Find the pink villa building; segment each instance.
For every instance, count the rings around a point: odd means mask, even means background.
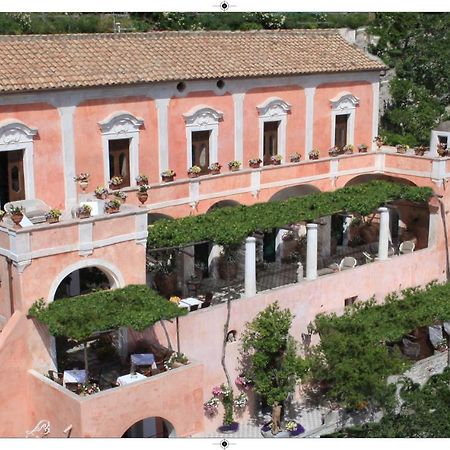
[[[83,293],[89,276],[100,272],[108,289],[153,282],[146,272],[147,226],[160,217],[176,218],[204,213],[218,206],[265,202],[334,189],[374,179],[388,179],[407,184],[432,187],[442,198],[442,208],[448,208],[450,196],[444,187],[450,175],[450,161],[432,151],[424,156],[395,153],[395,149],[375,146],[374,139],[378,132],[379,78],[384,66],[344,40],[336,30],[294,30],[245,32],[163,32],[94,35],[0,36],[0,207],[10,203],[23,205],[26,218],[17,226],[7,214],[0,224],[0,437],[23,437],[43,421],[50,427],[39,432],[52,437],[108,437],[162,435],[187,437],[214,430],[222,419],[205,417],[202,404],[210,398],[211,387],[225,381],[220,361],[226,306],[222,301],[194,312],[166,325],[169,336],[191,360],[188,365],[151,376],[142,381],[82,397],[44,376],[50,370],[58,370],[58,344],[43,325],[27,316],[28,309],[39,297],[48,302]],[[318,312],[342,312],[347,299],[383,298],[388,292],[446,278],[445,228],[437,208],[402,206],[381,209],[374,219],[379,225],[380,246],[403,232],[412,235],[416,251],[403,255],[379,254],[378,260],[343,271],[322,271],[332,251],[332,217],[300,229],[308,244],[305,278],[269,289],[257,289],[255,238],[246,239],[247,254],[240,270],[245,279],[243,295],[232,302],[230,329],[236,331],[237,341],[228,343],[227,360],[232,374],[237,376],[238,338],[246,322],[276,299],[295,314],[292,333],[298,340]],[[194,262],[204,259],[207,277],[215,278],[213,263],[221,249],[212,244],[191,247],[180,256],[178,288],[184,295]],[[116,176],[122,177],[121,191],[129,196],[117,214],[104,214],[104,200],[95,198],[94,189]],[[165,332],[158,323],[140,336],[131,330],[121,330],[115,338],[120,352],[126,355],[143,335],[165,344]],[[276,230],[262,241],[266,258],[271,247],[275,264],[281,264],[284,230]],[[137,175],[148,175],[149,197],[144,206],[137,200]],[[329,148],[366,144],[369,151],[329,157]],[[49,208],[63,210],[59,223],[47,223],[42,219]],[[92,207],[91,218],[79,218],[75,211],[85,201]],[[85,191],[73,178],[82,173],[91,174]],[[216,161],[224,167],[219,175],[209,175],[206,168]],[[177,174],[173,182],[163,182],[160,174],[170,168]],[[188,168],[199,165],[202,176],[188,178]],[[227,163],[234,160],[243,163],[239,171],[228,171]],[[261,168],[248,167],[250,158],[261,158]],[[307,157],[314,148],[320,152],[317,161]],[[282,157],[281,165],[270,164],[274,154]],[[290,162],[293,153],[301,154],[301,162]],[[342,234],[339,247],[344,248],[349,237]],[[341,225],[345,230],[350,218],[343,218]]]

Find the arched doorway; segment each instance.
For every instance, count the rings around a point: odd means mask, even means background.
[[[54,300],[81,295],[100,290],[106,290],[111,288],[110,281],[105,273],[96,267],[86,267],[74,271],[65,277],[58,286],[54,295]]]
[[[176,437],[175,429],[171,423],[167,420],[163,418],[159,417],[150,417],[141,420],[133,424],[122,436],[122,438],[171,438]]]

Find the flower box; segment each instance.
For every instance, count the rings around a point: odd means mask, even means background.
[[[165,182],[170,182],[174,181],[174,175],[169,176],[167,175],[163,175],[162,177],[162,181]]]

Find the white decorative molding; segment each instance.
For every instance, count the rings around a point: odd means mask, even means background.
[[[218,140],[219,122],[223,120],[223,113],[212,108],[206,105],[197,105],[183,115],[186,126],[187,158],[187,170],[193,165],[192,156],[192,133],[198,131],[211,131],[209,141],[209,159],[210,163],[218,161]]]
[[[308,153],[313,149],[314,123],[314,100],[316,89],[315,87],[305,87],[306,104],[305,127],[305,159]]]
[[[109,140],[130,139],[129,153],[130,186],[136,186],[135,178],[139,175],[139,131],[144,122],[142,119],[138,118],[127,112],[121,111],[112,114],[102,121],[98,123],[102,133],[103,155],[104,177],[104,184],[108,186],[109,176]]]
[[[102,121],[98,123],[101,130],[103,134],[114,134],[114,135],[139,131],[140,127],[144,124],[143,120],[135,117],[130,113],[121,111],[112,114]]]
[[[161,99],[156,99],[155,103],[157,111],[158,125],[158,145],[159,173],[169,169],[169,165],[168,124],[168,110],[170,99],[168,98],[163,98]]]
[[[293,106],[279,98],[275,97],[271,97],[266,99],[263,103],[257,106],[258,113],[260,117],[267,117],[282,116],[288,114]]]
[[[286,145],[286,138],[287,116],[290,112],[292,106],[288,103],[277,97],[270,97],[256,107],[259,115],[259,156],[262,161],[264,158],[264,123],[278,121],[280,122],[277,135],[278,139],[277,146],[277,153],[283,157],[285,161]]]
[[[205,105],[200,105],[194,107],[188,112],[182,115],[185,121],[186,126],[193,126],[197,127],[214,125],[223,120],[223,113]]]
[[[343,91],[330,100],[332,110],[331,125],[331,138],[330,147],[334,147],[335,143],[335,138],[336,116],[341,115],[349,115],[347,126],[347,144],[354,144],[354,138],[355,120],[356,108],[359,104],[360,99],[347,91]]]
[[[24,166],[25,194],[25,199],[31,199],[35,198],[34,167],[33,162],[34,142],[34,138],[37,134],[37,129],[29,127],[20,121],[18,120],[12,119],[0,122],[0,151],[9,151],[24,150],[23,160]]]
[[[42,438],[50,434],[50,421],[46,420],[42,420],[37,423],[37,425],[30,431],[26,431],[26,433],[25,437],[28,438]]]
[[[243,145],[244,112],[244,103],[245,93],[235,93],[232,94],[234,109],[234,130],[235,134],[234,139],[234,143],[235,147],[234,152],[234,159],[242,162],[244,158]]]
[[[372,105],[373,103],[372,112],[372,143],[371,147],[372,151],[376,151],[377,148],[375,140],[375,137],[378,136],[379,116],[379,103],[380,97],[379,99],[380,84],[378,80],[372,83]]]

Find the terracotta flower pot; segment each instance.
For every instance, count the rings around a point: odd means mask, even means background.
[[[220,169],[216,170],[211,170],[209,171],[210,175],[215,175],[220,174]]]
[[[91,217],[91,216],[90,212],[82,212],[84,213],[80,213],[78,216],[79,219],[85,219]]]
[[[110,208],[106,207],[105,210],[106,213],[111,214],[119,212],[120,209],[118,208]]]
[[[309,159],[312,160],[317,160],[319,159],[319,155],[313,155],[309,154]]]
[[[188,172],[188,178],[195,178],[199,177],[200,174],[198,173]]]
[[[260,164],[262,163],[251,163],[249,164],[250,168],[260,168]]]
[[[85,191],[87,189],[89,182],[87,181],[80,181],[79,184],[82,190]]]
[[[165,182],[170,182],[174,181],[174,177],[173,175],[171,176],[162,176],[162,181]]]
[[[146,192],[138,192],[137,195],[137,197],[141,204],[144,205],[144,204],[148,199],[148,193]]]
[[[358,149],[359,153],[366,153],[368,152],[368,148],[360,148]]]
[[[107,198],[108,194],[95,194],[96,198],[98,199],[105,200]]]
[[[60,218],[58,217],[50,217],[47,219],[47,223],[58,223],[60,220]]]
[[[230,171],[235,172],[240,170],[240,167],[232,166],[231,168],[230,166]]]
[[[113,190],[119,190],[123,187],[123,183],[120,183],[122,184],[116,185],[110,184],[110,189]]]
[[[277,165],[275,166],[281,165],[281,161],[279,160],[275,160],[271,161],[272,166],[273,165]]]
[[[148,184],[148,180],[146,181],[141,181],[137,182],[137,185],[140,186]]]
[[[23,214],[21,213],[17,213],[19,214],[11,214],[11,218],[15,225],[19,225],[23,218]]]
[[[163,296],[168,298],[173,295],[177,288],[177,274],[175,273],[165,274],[161,273],[157,273],[154,277],[154,281],[158,291]]]
[[[235,262],[229,262],[224,259],[225,258],[220,258],[219,261],[218,267],[219,275],[222,280],[230,281],[235,279],[237,275],[237,263]]]

